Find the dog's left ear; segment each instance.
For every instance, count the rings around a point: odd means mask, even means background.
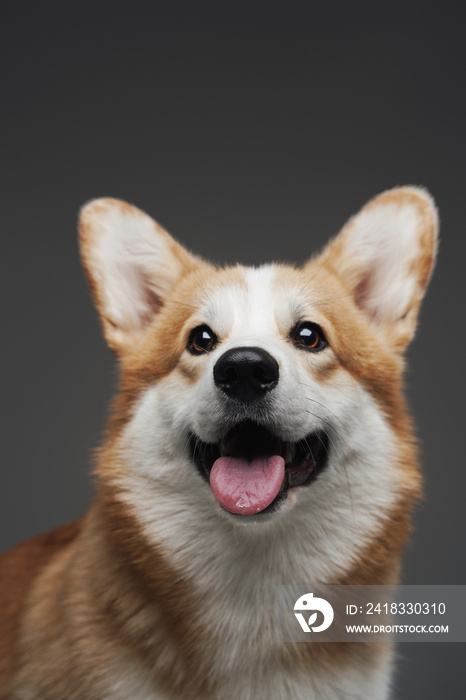
[[[323,253],[321,259],[333,269],[348,287],[356,303],[367,316],[378,332],[382,333],[394,349],[402,352],[414,336],[419,308],[432,272],[437,248],[438,224],[438,215],[433,199],[426,190],[415,187],[402,187],[386,191],[372,200],[356,215],[351,219]]]

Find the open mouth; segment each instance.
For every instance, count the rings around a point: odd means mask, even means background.
[[[191,457],[203,477],[209,482],[218,501],[228,511],[236,514],[249,515],[274,511],[284,501],[290,488],[308,486],[318,475],[325,466],[328,452],[328,435],[323,431],[317,431],[296,442],[283,441],[267,429],[250,421],[244,421],[233,428],[217,443],[205,443],[192,434],[190,441]]]

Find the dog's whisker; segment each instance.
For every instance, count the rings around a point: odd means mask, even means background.
[[[340,463],[342,463],[345,473],[346,480],[347,484],[351,507],[353,518],[355,517],[354,512],[354,507],[352,494],[350,481],[346,464],[345,460],[342,456],[337,446],[328,431],[326,431],[327,437],[338,458]],[[323,442],[319,434],[316,434],[318,438],[328,455],[329,453],[328,448]]]
[[[316,404],[320,406],[336,420],[349,435],[350,433],[347,427],[337,415],[326,405],[317,400],[311,396],[305,395],[304,398],[309,401],[311,401]],[[302,381],[298,381],[298,384],[312,390],[313,388],[312,386]]]

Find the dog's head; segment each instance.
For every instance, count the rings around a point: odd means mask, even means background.
[[[212,522],[276,522],[284,519],[298,526],[304,520],[327,532],[367,530],[405,494],[418,488],[418,477],[401,391],[402,355],[414,334],[418,310],[432,269],[436,248],[437,218],[433,201],[423,189],[408,187],[385,192],[363,208],[321,254],[300,267],[281,265],[218,268],[187,252],[147,215],[122,201],[107,199],[94,200],[82,209],[80,224],[83,261],[108,342],[120,358],[122,391],[110,429],[112,477],[128,494],[136,481],[159,496],[145,503],[146,512],[168,502],[179,512],[191,512]]]

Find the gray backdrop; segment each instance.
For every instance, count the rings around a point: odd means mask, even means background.
[[[371,196],[396,184],[425,184],[439,204],[442,224],[439,263],[422,312],[418,336],[409,353],[409,398],[417,420],[426,478],[426,498],[416,517],[416,531],[404,565],[404,583],[465,583],[464,359],[464,180],[466,156],[463,22],[447,3],[388,5],[375,3],[249,2],[91,3],[18,3],[2,12],[0,45],[2,49],[1,186],[2,380],[2,452],[0,482],[0,550],[82,514],[91,499],[90,456],[98,441],[115,378],[112,356],[105,346],[78,260],[76,225],[77,208],[86,200],[103,194],[127,199],[152,214],[183,243],[212,260],[256,263],[273,259],[301,261],[320,246]],[[465,645],[454,644],[402,645],[395,697],[405,700],[465,697]]]

